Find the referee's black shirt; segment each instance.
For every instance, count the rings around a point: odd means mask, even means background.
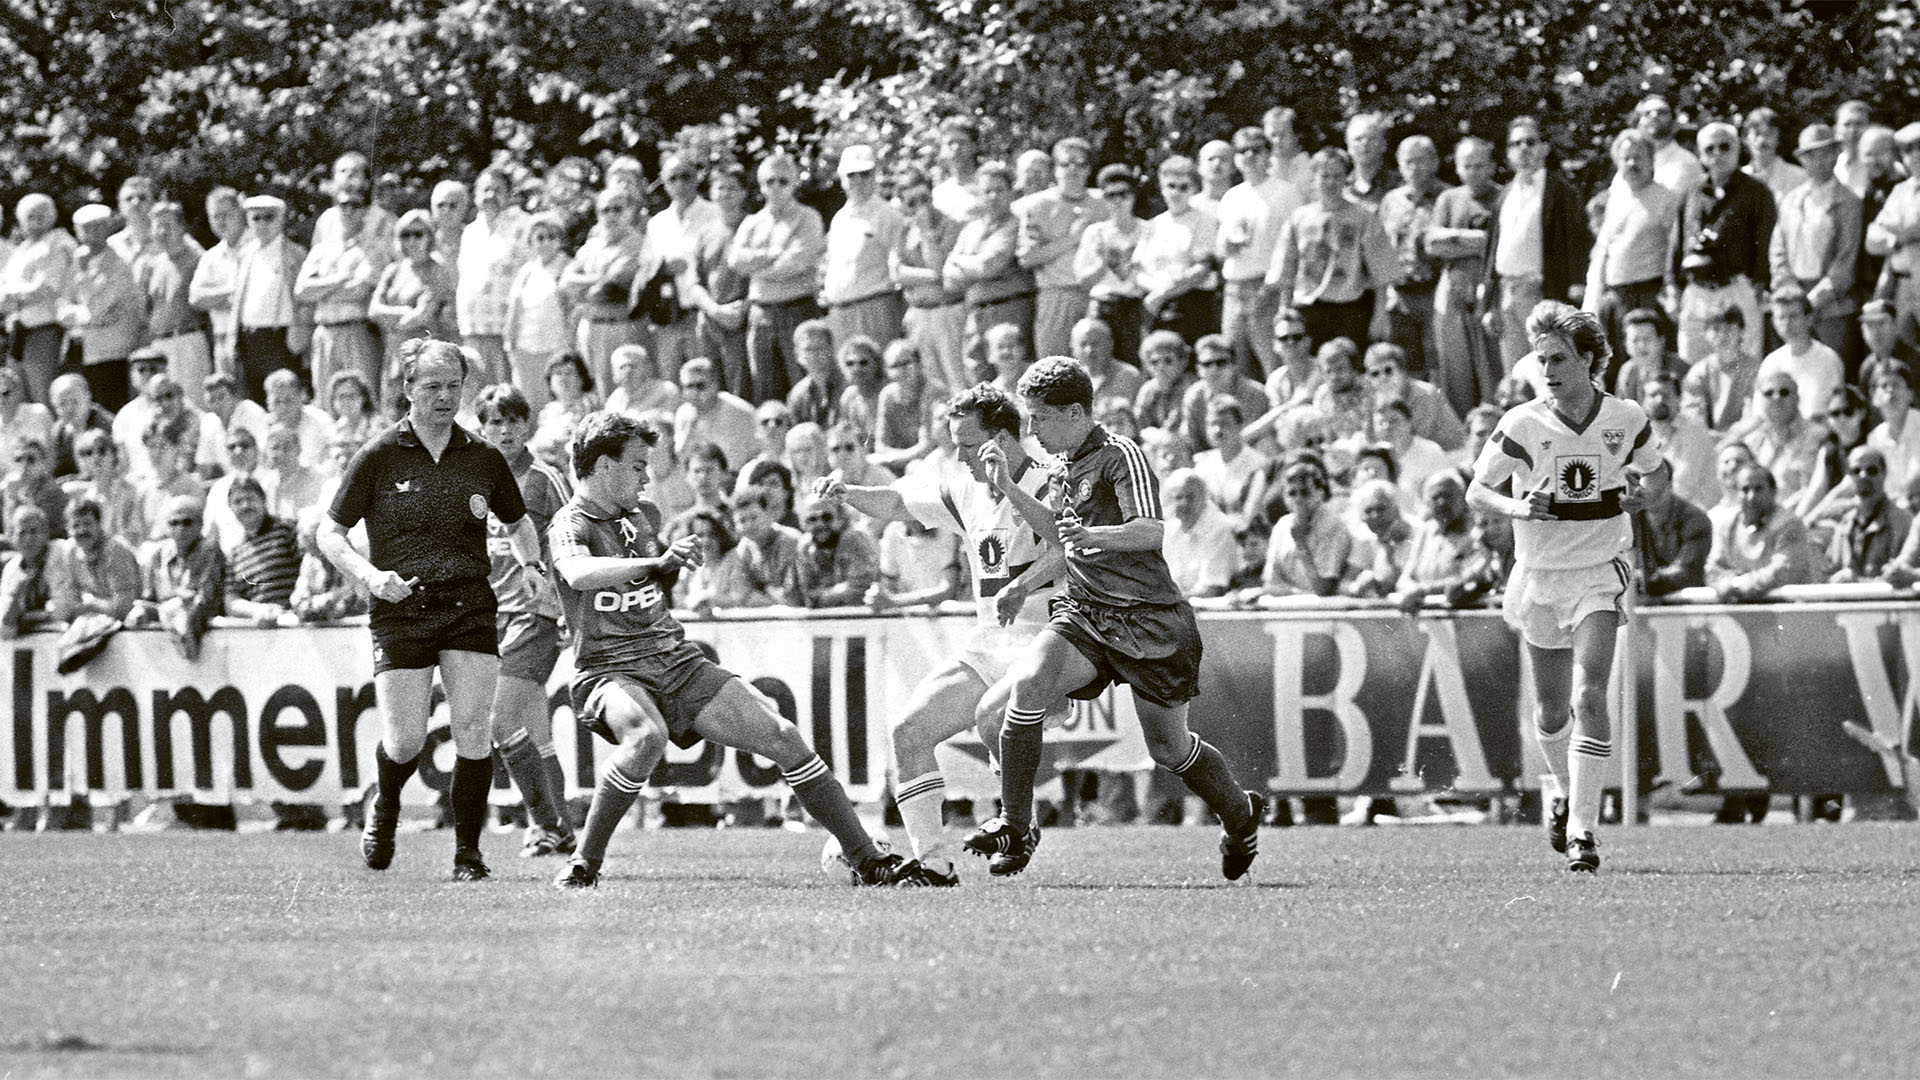
[[[505,524],[515,525],[526,513],[519,486],[502,452],[456,425],[438,463],[422,445],[407,418],[364,446],[348,465],[329,513],[345,529],[365,520],[372,564],[428,586],[488,580],[491,568],[487,545],[487,518],[489,510]]]

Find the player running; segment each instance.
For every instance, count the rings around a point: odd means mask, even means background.
[[[373,597],[371,617],[376,694],[383,720],[383,737],[376,749],[377,789],[362,838],[362,855],[369,869],[385,870],[392,861],[402,788],[418,768],[427,730],[435,666],[441,672],[457,756],[449,796],[456,841],[453,877],[464,882],[489,877],[479,846],[493,774],[488,721],[499,665],[487,524],[489,513],[508,524],[510,554],[529,574],[541,574],[539,537],[524,509],[519,486],[501,452],[469,434],[454,422],[468,370],[463,352],[450,342],[409,340],[400,350],[409,415],[361,449],[348,465],[331,508],[317,530],[317,546],[341,572],[364,583]],[[364,519],[371,558],[352,549],[347,530]]]
[[[660,541],[661,513],[643,494],[648,482],[648,457],[659,435],[644,423],[619,413],[596,412],[580,420],[570,446],[579,487],[548,528],[550,548],[575,652],[572,697],[576,715],[589,725],[603,724],[621,737],[619,745],[599,782],[575,857],[554,884],[564,890],[596,887],[607,844],[670,741],[683,747],[704,739],[763,757],[777,765],[802,805],[838,839],[860,885],[897,885],[910,869],[904,857],[879,850],[828,767],[769,701],[686,640],[683,628],[668,612],[668,592],[679,569],[700,564],[699,539],[690,535],[664,546]]]
[[[1553,785],[1545,824],[1552,849],[1566,853],[1570,872],[1595,872],[1601,863],[1594,834],[1612,742],[1607,697],[1616,639],[1632,574],[1624,556],[1632,544],[1632,490],[1640,475],[1661,465],[1661,450],[1640,405],[1605,393],[1596,384],[1610,361],[1610,349],[1598,317],[1555,300],[1536,305],[1525,329],[1543,363],[1548,396],[1517,407],[1503,417],[1477,459],[1468,498],[1475,510],[1514,518],[1515,563],[1504,594],[1504,616],[1525,640],[1532,667],[1537,741],[1547,761]],[[1497,489],[1511,478],[1514,497]]]
[[[989,709],[997,721],[1011,686],[1002,681],[1046,622],[1048,601],[1065,562],[1059,545],[1045,542],[988,480],[987,462],[992,461],[1006,480],[1037,500],[1045,491],[1049,476],[1021,447],[1019,410],[1003,390],[983,382],[947,402],[947,424],[959,456],[972,473],[972,479],[924,474],[906,477],[888,486],[847,485],[836,474],[814,481],[815,497],[848,504],[868,516],[887,521],[914,518],[927,526],[961,534],[968,544],[976,592],[978,625],[962,651],[919,683],[891,730],[899,776],[895,796],[917,863],[908,884],[939,887],[959,885],[941,825],[946,788],[934,754],[937,745],[975,725],[976,715]]]
[[[1092,419],[1092,385],[1085,368],[1057,356],[1036,362],[1018,381],[1021,409],[1041,448],[1064,459],[1050,489],[1057,513],[1013,482],[1004,457],[987,461],[991,479],[1036,530],[1064,543],[1067,572],[1065,595],[1054,601],[1051,620],[1017,664],[1000,739],[1004,816],[989,820],[963,843],[970,851],[990,857],[989,872],[1002,877],[1025,869],[1041,837],[1032,820],[1034,779],[1042,752],[1042,718],[1065,697],[1091,700],[1116,681],[1131,685],[1148,753],[1204,800],[1222,822],[1222,871],[1230,881],[1244,877],[1257,853],[1257,828],[1266,804],[1261,795],[1241,789],[1220,752],[1187,728],[1187,704],[1196,694],[1202,645],[1192,609],[1172,579],[1162,553],[1163,530],[1157,480],[1137,444],[1108,432]]]
[[[488,548],[492,563],[490,579],[496,598],[500,665],[492,708],[492,740],[523,798],[530,822],[521,852],[522,857],[570,853],[576,844],[566,810],[564,775],[554,748],[547,685],[561,651],[558,623],[561,611],[558,597],[545,572],[527,573],[513,555],[505,525],[491,513],[488,518]],[[518,484],[526,510],[541,537],[545,565],[545,529],[571,495],[571,487],[559,471],[535,458],[526,446],[533,429],[531,407],[519,388],[504,382],[483,388],[474,404],[482,436],[504,454]]]

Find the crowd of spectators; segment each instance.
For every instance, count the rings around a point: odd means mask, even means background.
[[[264,626],[353,615],[367,600],[312,551],[312,524],[354,450],[401,412],[395,355],[409,337],[459,340],[475,370],[469,388],[515,384],[537,411],[532,449],[558,465],[578,418],[605,407],[645,417],[667,434],[651,487],[675,534],[698,533],[710,558],[679,586],[681,607],[900,607],[965,596],[965,562],[949,538],[902,526],[887,531],[806,498],[813,479],[837,469],[852,484],[956,466],[940,403],[978,380],[1012,388],[1036,357],[1070,354],[1091,372],[1101,422],[1143,444],[1167,492],[1169,561],[1189,594],[1233,606],[1339,596],[1467,605],[1498,589],[1510,542],[1500,522],[1476,520],[1461,498],[1464,475],[1503,410],[1542,392],[1522,323],[1542,298],[1579,303],[1601,315],[1615,352],[1608,388],[1643,403],[1667,453],[1634,509],[1645,592],[1656,597],[1705,586],[1727,601],[1758,600],[1791,583],[1880,581],[1904,589],[1920,574],[1914,355],[1920,331],[1920,122],[1892,131],[1855,102],[1789,132],[1771,108],[1695,125],[1683,144],[1667,102],[1647,97],[1612,141],[1613,176],[1600,191],[1580,192],[1551,161],[1543,120],[1514,118],[1499,144],[1474,134],[1445,149],[1419,133],[1392,142],[1381,115],[1353,115],[1340,145],[1303,148],[1289,109],[1146,169],[1097,160],[1082,137],[990,160],[972,120],[942,122],[936,162],[893,160],[883,147],[848,145],[832,161],[843,202],[826,215],[802,199],[802,163],[779,151],[748,167],[667,152],[651,184],[636,159],[563,160],[530,186],[498,166],[436,184],[424,208],[384,205],[363,153],[333,163],[325,212],[296,230],[280,197],[216,187],[205,199],[205,238],[155,178],[132,176],[106,204],[61,208],[41,193],[21,198],[0,255],[6,359],[0,370],[0,612],[10,633],[89,612],[172,631],[189,653],[216,616]]]

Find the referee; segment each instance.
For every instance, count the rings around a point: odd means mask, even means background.
[[[333,503],[317,534],[318,548],[344,573],[364,583],[373,597],[371,617],[376,693],[384,723],[377,759],[377,792],[361,841],[367,867],[381,871],[391,863],[402,788],[418,767],[427,729],[434,667],[440,668],[457,755],[450,796],[456,839],[453,878],[473,882],[489,876],[478,845],[493,774],[489,719],[498,668],[495,598],[489,582],[488,512],[509,527],[513,554],[532,575],[541,573],[539,539],[504,454],[454,423],[469,367],[460,347],[446,341],[411,340],[401,347],[403,386],[410,405],[406,417],[363,447],[348,465]],[[347,530],[365,521],[371,559],[351,547]]]

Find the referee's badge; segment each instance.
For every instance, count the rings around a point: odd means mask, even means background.
[[[484,495],[476,493],[469,498],[469,510],[476,519],[484,519],[488,511],[488,504]]]

